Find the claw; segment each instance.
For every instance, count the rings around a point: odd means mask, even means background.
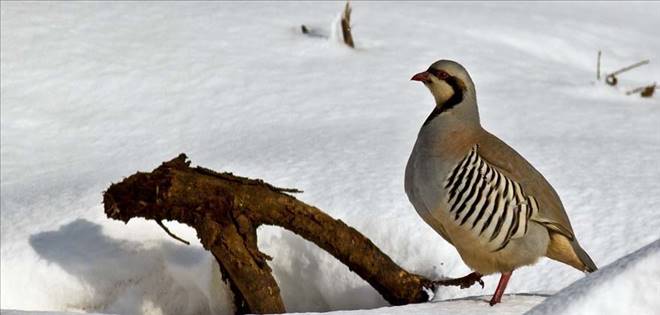
[[[474,272],[461,278],[432,281],[435,289],[439,286],[458,286],[463,289],[471,287],[475,282],[479,283],[484,288],[484,283],[481,279],[482,275],[478,273]]]

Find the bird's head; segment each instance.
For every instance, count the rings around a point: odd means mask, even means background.
[[[432,64],[427,70],[414,75],[410,80],[422,82],[430,91],[436,102],[436,106],[444,111],[449,109],[461,103],[468,98],[474,97],[474,85],[468,73],[462,65],[450,60],[439,60]]]

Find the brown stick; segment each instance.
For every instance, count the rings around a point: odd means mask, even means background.
[[[653,96],[656,89],[658,88],[656,83],[654,81],[653,85],[648,86],[640,93],[641,97],[649,98]]]
[[[618,78],[616,77],[617,75],[630,70],[649,63],[651,61],[649,60],[644,60],[625,67],[615,71],[607,75],[606,76],[605,81],[608,85],[615,86],[618,82]]]
[[[277,188],[262,181],[235,176],[230,173],[219,173],[200,167],[191,168],[183,154],[172,160],[166,162],[150,173],[137,173],[116,184],[111,185],[104,194],[104,206],[107,217],[127,222],[136,216],[154,220],[175,220],[195,228],[203,246],[211,251],[220,265],[223,275],[229,282],[235,296],[238,313],[280,313],[285,311],[279,290],[267,262],[270,258],[257,249],[257,227],[263,224],[280,226],[296,233],[327,251],[355,272],[372,286],[390,303],[396,305],[428,301],[427,290],[433,287],[433,282],[426,278],[403,270],[363,235],[340,220],[335,220],[317,208],[306,204],[285,193],[298,190]]]
[[[352,48],[354,48],[355,47],[352,35],[350,22],[351,12],[352,10],[350,6],[350,3],[347,1],[342,15],[341,22],[342,33],[344,41],[345,44]]]
[[[651,61],[649,60],[644,60],[634,64],[624,67],[609,74],[612,76],[615,76],[619,74],[633,69],[638,67],[649,63]]]
[[[630,95],[638,93],[643,97],[649,97],[653,96],[654,92],[657,87],[657,83],[655,81],[653,84],[646,86],[637,87],[637,88],[630,90],[626,92],[626,95]]]
[[[157,220],[157,224],[170,236],[176,240],[181,242],[187,245],[189,245],[191,244],[187,241],[179,237],[171,232],[162,222]]]

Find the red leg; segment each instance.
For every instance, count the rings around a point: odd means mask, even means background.
[[[498,284],[497,288],[489,304],[492,306],[500,302],[503,294],[510,278],[512,274],[512,272],[506,272],[502,274]]]

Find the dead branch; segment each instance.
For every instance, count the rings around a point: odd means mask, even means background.
[[[433,282],[425,277],[407,272],[396,264],[367,238],[340,220],[335,220],[317,208],[307,204],[286,193],[299,190],[278,188],[262,181],[235,176],[230,173],[220,173],[200,167],[191,167],[186,155],[182,154],[176,158],[163,164],[150,173],[139,172],[109,187],[103,197],[105,213],[110,218],[127,222],[133,218],[140,217],[156,221],[173,220],[186,224],[194,228],[203,246],[213,254],[220,266],[224,279],[228,282],[234,294],[237,313],[283,313],[285,309],[278,286],[267,263],[271,258],[258,250],[256,228],[263,224],[283,227],[314,243],[331,254],[370,284],[390,303],[396,305],[424,302],[430,298],[425,291],[433,287]]]
[[[611,73],[606,76],[606,83],[612,86],[615,86],[618,82],[618,80],[616,76],[622,73],[633,69],[643,65],[647,64],[651,61],[649,60],[644,60],[634,64],[624,67]]]
[[[651,61],[647,59],[628,66],[622,68],[611,73],[610,75],[614,75],[615,76],[627,71],[631,70],[638,67],[649,63]]]
[[[355,47],[352,34],[351,31],[350,19],[352,10],[350,6],[350,3],[347,1],[342,15],[341,22],[342,33],[344,41],[345,44],[350,47],[353,48]]]

